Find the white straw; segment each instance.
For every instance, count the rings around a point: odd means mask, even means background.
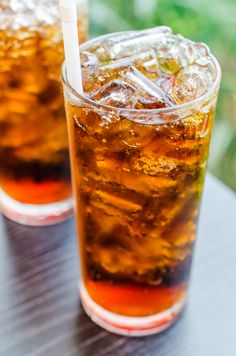
[[[80,58],[79,43],[77,23],[77,9],[76,5],[75,0],[60,0],[60,9],[62,25],[64,44],[66,67],[67,78],[72,88],[82,95],[83,92],[81,66]]]

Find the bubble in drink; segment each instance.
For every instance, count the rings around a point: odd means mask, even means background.
[[[70,128],[73,171],[78,203],[78,221],[80,232],[84,284],[89,296],[100,306],[111,312],[125,316],[142,317],[155,315],[165,311],[173,318],[169,309],[180,304],[186,296],[193,251],[196,235],[202,190],[218,88],[213,91],[212,86],[216,79],[216,64],[211,54],[203,50],[201,46],[179,36],[174,35],[167,29],[145,31],[111,35],[88,43],[82,49],[96,56],[99,62],[99,71],[93,79],[94,87],[84,85],[85,95],[91,101],[78,104],[74,103],[65,83],[66,107]],[[198,105],[194,104],[193,99],[199,99]]]

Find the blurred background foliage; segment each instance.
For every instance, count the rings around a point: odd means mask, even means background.
[[[110,32],[134,29],[141,29],[161,25],[166,25],[171,27],[175,33],[179,33],[196,41],[206,42],[219,60],[223,71],[223,77],[214,132],[212,143],[210,163],[210,171],[217,176],[236,191],[236,36],[235,32],[236,24],[236,0],[120,0],[90,0],[91,32],[91,37]]]

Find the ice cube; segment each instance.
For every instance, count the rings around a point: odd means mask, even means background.
[[[175,36],[163,36],[158,43],[154,46],[155,53],[157,57],[160,68],[163,73],[169,75],[177,74],[181,69],[194,63],[194,55],[192,45],[193,43],[179,35]]]
[[[158,37],[163,35],[162,33],[159,33],[155,34],[149,34],[145,36],[142,36],[137,38],[131,39],[116,45],[110,50],[110,58],[119,58],[131,56],[138,53],[151,49],[153,44],[154,45],[157,41],[158,43]]]
[[[81,63],[83,67],[84,70],[88,68],[97,74],[99,70],[99,65],[97,57],[93,54],[89,52],[85,51],[84,51],[82,52],[81,53]]]
[[[35,11],[35,15],[38,21],[43,22],[49,25],[54,25],[59,18],[58,6],[56,1],[55,0],[51,0],[50,6],[48,6],[48,0],[41,0],[39,1],[38,1],[36,6],[33,7],[34,11]],[[30,2],[32,0],[28,1]]]
[[[192,100],[203,95],[211,84],[209,78],[199,66],[195,65],[184,68],[179,72],[176,78],[173,93],[174,98],[177,102],[182,103]]]
[[[121,108],[134,108],[138,100],[137,94],[135,88],[129,84],[123,81],[119,80],[113,80],[103,86],[91,95],[89,99],[95,100],[104,105],[106,105]]]
[[[81,60],[82,70],[83,82],[86,89],[88,91],[93,88],[92,87],[94,83],[94,81],[99,74],[99,63],[97,58],[96,55],[93,54],[85,51],[81,53]]]
[[[171,173],[175,172],[177,168],[176,162],[174,159],[170,158],[166,159],[158,158],[153,159],[152,157],[146,156],[143,155],[136,163],[136,169],[141,172],[142,172],[147,175],[152,176],[168,175],[171,176]]]
[[[152,50],[147,52],[141,53],[135,56],[134,57],[132,61],[133,65],[147,77],[150,79],[156,79],[160,77],[159,67],[158,63],[157,58],[154,51]]]
[[[121,74],[121,75],[125,81],[135,87],[138,92],[139,96],[138,101],[140,105],[141,103],[141,108],[148,108],[152,109],[161,107],[170,106],[172,105],[172,103],[164,91],[133,66],[126,71]]]
[[[109,49],[115,45],[119,44],[123,42],[144,36],[157,33],[170,33],[172,32],[170,28],[166,26],[158,26],[153,28],[145,30],[137,31],[132,31],[121,33],[116,34],[110,38],[110,36],[104,39],[101,45],[101,46],[107,48],[105,49]]]
[[[150,49],[150,51],[145,52],[125,58],[119,59],[111,62],[100,67],[101,71],[117,70],[121,70],[125,68],[126,67],[134,66],[149,78],[151,79],[155,79],[160,77],[160,74],[158,68],[158,64],[156,56],[154,51]]]
[[[103,201],[103,203],[116,209],[122,210],[128,213],[137,213],[137,212],[142,210],[142,206],[133,201],[123,197],[115,196],[114,193],[110,193],[105,191],[100,190],[96,190],[95,195],[95,196],[99,201]]]
[[[162,33],[171,34],[172,32],[171,28],[167,26],[158,26],[148,29],[140,31],[139,30],[139,34],[144,35],[159,33]]]
[[[13,12],[18,13],[23,13],[30,9],[31,7],[32,1],[24,0],[10,0],[10,6],[13,11]],[[35,6],[35,3],[33,2],[34,3],[33,5]]]
[[[208,47],[208,46],[203,43],[197,43],[192,46],[194,55],[195,63],[199,65],[199,66],[203,66],[203,67],[207,66],[210,61],[210,51]]]
[[[168,75],[171,74],[175,74],[179,72],[181,68],[181,66],[179,62],[176,58],[159,58],[159,60],[158,60],[160,68],[163,73]]]
[[[22,27],[32,27],[39,24],[39,22],[45,24],[54,25],[59,18],[59,16],[57,0],[50,0],[50,6],[48,6],[48,0],[39,0],[41,1],[33,0],[8,0],[8,9],[11,10],[11,14],[9,14],[12,18],[12,26],[14,29],[18,29]],[[0,6],[3,7],[4,11],[6,10],[5,1],[4,4]]]
[[[144,51],[150,50],[154,44],[158,43],[160,37],[167,33],[170,33],[171,31],[168,27],[161,26],[150,29],[136,32],[132,32],[121,35],[116,36],[112,39],[106,39],[102,42],[100,47],[97,49],[96,53],[99,59],[105,61],[111,59],[128,57]]]
[[[132,56],[131,57],[119,59],[111,62],[111,63],[103,65],[100,68],[100,70],[105,72],[106,71],[121,70],[127,67],[131,66],[132,62],[132,59],[135,57],[136,59],[136,56]]]
[[[175,76],[171,75],[164,75],[166,76],[162,76],[155,80],[155,83],[162,89],[163,89],[166,94],[171,95],[173,91],[175,79]]]

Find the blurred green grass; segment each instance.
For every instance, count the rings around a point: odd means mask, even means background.
[[[190,0],[91,0],[90,6],[91,26],[91,37],[110,32],[134,29],[141,29],[161,25],[166,25],[171,27],[175,33],[179,33],[196,41],[204,42],[208,44],[212,51],[217,57],[222,67],[223,77],[211,150],[211,154],[209,166],[211,172],[217,176],[236,191],[236,37],[235,33],[236,23],[236,0]]]

